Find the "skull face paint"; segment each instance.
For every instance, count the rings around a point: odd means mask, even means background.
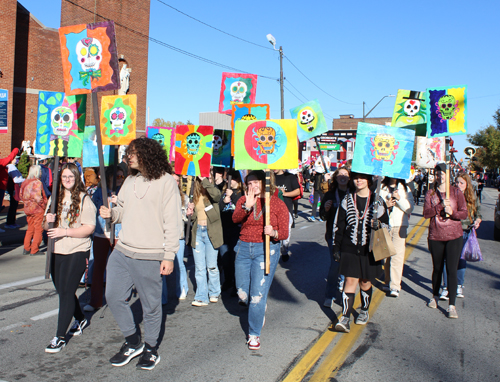
[[[186,141],[187,153],[191,155],[195,155],[198,153],[200,146],[201,140],[201,136],[197,133],[192,133],[187,136]]]
[[[117,133],[122,134],[123,134],[124,125],[127,117],[127,113],[125,109],[121,107],[117,107],[112,110],[110,115],[111,129],[110,133],[113,134]]]
[[[94,38],[89,37],[81,40],[77,43],[76,48],[76,52],[78,59],[83,71],[97,71],[99,67],[102,60],[102,45],[100,41]]]
[[[316,113],[310,108],[305,108],[301,110],[300,110],[297,117],[299,122],[299,126],[304,130],[308,132],[312,132],[316,127],[317,121]]]
[[[239,81],[237,81],[232,83],[230,87],[230,91],[231,97],[233,102],[238,102],[242,103],[245,97],[248,90],[246,83]]]
[[[216,156],[222,154],[223,148],[223,141],[221,137],[217,135],[214,135],[213,138],[213,155]]]
[[[51,125],[54,135],[63,136],[67,136],[72,126],[74,118],[72,110],[70,108],[63,106],[59,106],[52,111],[51,116]]]
[[[436,104],[438,108],[437,112],[441,120],[453,120],[455,116],[459,111],[458,106],[458,102],[456,101],[454,96],[450,95],[443,95]]]
[[[256,130],[257,136],[257,141],[262,153],[267,154],[272,154],[274,151],[276,142],[276,132],[274,128],[270,127],[263,127]]]
[[[371,151],[373,157],[372,160],[385,161],[390,161],[391,165],[397,153],[396,149],[399,147],[399,141],[396,145],[396,140],[392,135],[386,134],[377,134],[372,140],[373,147]]]
[[[159,133],[157,133],[153,135],[151,139],[155,140],[157,142],[163,147],[164,147],[164,136],[161,134]]]
[[[404,103],[403,109],[403,113],[404,111],[405,115],[411,118],[415,117],[415,115],[419,112],[421,104],[419,100],[409,99]]]

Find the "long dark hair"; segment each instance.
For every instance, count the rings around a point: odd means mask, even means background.
[[[399,184],[403,185],[405,192],[407,191],[407,185],[405,180],[401,179],[396,179],[396,188],[397,188]],[[382,186],[384,187],[384,186],[388,188],[390,187],[390,180],[393,179],[389,177],[385,177],[382,182]]]
[[[333,192],[334,191],[338,188],[338,185],[337,178],[341,170],[345,170],[348,174],[349,178],[349,181],[351,177],[351,173],[350,169],[345,166],[342,166],[336,170],[332,176],[332,181],[329,186],[329,191]],[[349,182],[347,186],[349,190]]]
[[[135,153],[137,157],[139,165],[143,171],[142,175],[148,180],[157,180],[165,174],[172,174],[172,168],[165,150],[157,141],[145,137],[141,137],[133,140],[126,149],[125,157],[129,166],[130,173],[135,176],[140,171],[130,168],[128,154]]]
[[[80,205],[81,201],[80,194],[85,192],[85,187],[80,177],[80,173],[78,167],[73,163],[65,163],[62,167],[59,174],[59,185],[57,195],[57,218],[53,226],[58,228],[62,214],[64,194],[65,190],[61,179],[63,171],[66,169],[70,170],[76,180],[72,188],[69,190],[71,194],[71,204],[68,213],[67,217],[69,220],[68,226],[72,226],[76,221],[80,213]]]
[[[242,196],[244,192],[244,186],[239,171],[231,168],[228,172],[228,176],[231,176],[233,181],[234,179],[238,184],[237,190],[239,191]],[[227,181],[221,192],[222,193],[223,193],[227,190],[228,186],[230,189],[231,185]]]

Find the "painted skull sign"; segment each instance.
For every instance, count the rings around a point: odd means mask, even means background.
[[[257,75],[249,74],[222,72],[222,79],[219,106],[219,113],[227,114],[231,114],[232,109],[232,105],[239,104],[251,104],[255,102],[257,82]]]
[[[270,106],[267,104],[233,104],[232,107],[231,119],[232,137],[236,136],[235,135],[235,123],[239,120],[245,121],[260,120],[265,120],[270,118]],[[231,155],[235,156],[234,155],[234,138],[231,143]]]
[[[117,96],[103,96],[101,103],[101,131],[103,144],[110,145],[128,145],[136,136],[136,119],[137,95],[119,95]]]
[[[407,128],[415,130],[417,136],[425,136],[426,132],[426,105],[423,91],[405,90],[399,89],[396,98],[395,106],[390,126],[397,127]]]
[[[399,145],[394,136],[387,134],[377,134],[371,141],[373,146],[371,150],[372,156],[373,156],[372,161],[375,160],[388,161],[392,164],[397,152]]]
[[[176,135],[175,142],[175,171],[177,174],[197,176],[209,176],[212,153],[213,133],[213,126],[177,125],[175,131]]]
[[[302,142],[324,133],[329,130],[321,108],[317,100],[313,100],[294,108],[290,109],[291,116],[297,121],[297,133],[299,141]]]
[[[164,148],[168,155],[170,161],[174,161],[175,157],[175,149],[174,151],[175,143],[175,127],[166,127],[148,126],[146,129],[146,137],[150,138],[154,140],[160,144]]]
[[[230,167],[231,161],[231,139],[232,133],[228,130],[221,130],[217,129],[214,132],[212,144],[213,148],[212,159],[212,165],[220,167]]]
[[[456,87],[448,87],[427,89],[426,97],[427,101],[427,137],[434,137],[467,134],[467,86],[458,86]]]

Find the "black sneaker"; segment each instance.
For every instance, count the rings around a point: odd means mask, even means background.
[[[82,333],[84,328],[86,328],[89,324],[88,320],[85,318],[81,321],[75,320],[72,326],[69,331],[69,335],[74,336],[80,336]]]
[[[45,352],[50,353],[55,353],[59,352],[63,349],[62,348],[66,346],[66,342],[64,338],[58,337],[54,337],[51,341],[49,345],[45,348]]]
[[[141,370],[153,370],[156,365],[160,362],[160,357],[156,349],[153,349],[148,346],[146,346],[144,351],[137,364],[136,367]]]
[[[132,346],[125,342],[122,346],[119,352],[110,359],[110,363],[114,366],[118,367],[123,366],[127,364],[135,357],[143,353],[144,347],[144,343],[139,343],[136,347]]]
[[[350,321],[348,317],[344,316],[342,316],[340,320],[335,326],[335,330],[339,332],[349,333],[350,331]]]

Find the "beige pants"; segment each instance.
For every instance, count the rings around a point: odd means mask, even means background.
[[[407,232],[407,227],[391,227],[391,237],[397,254],[386,259],[384,268],[385,272],[385,283],[392,289],[399,291],[401,290],[401,282],[403,270],[405,253]]]

